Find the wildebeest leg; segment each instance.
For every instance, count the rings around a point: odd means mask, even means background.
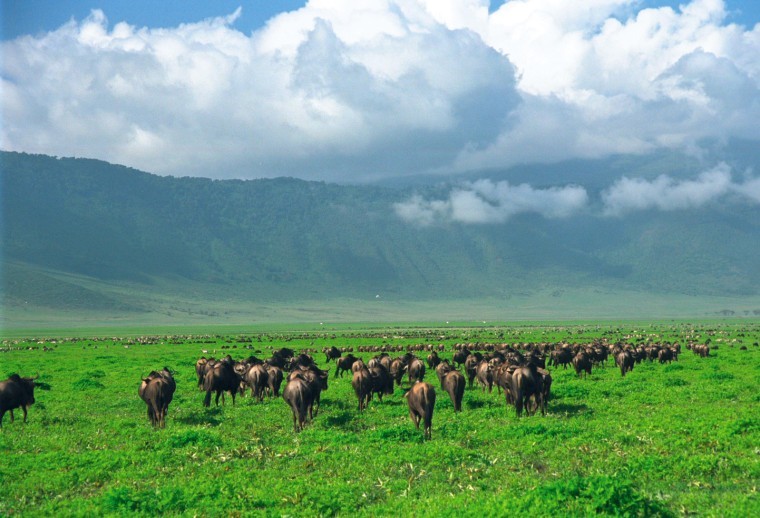
[[[23,416],[23,422],[26,423],[27,421],[27,406],[22,406]]]
[[[421,416],[417,415],[415,411],[411,410],[410,411],[410,416],[415,425],[417,429],[419,429],[420,417]]]
[[[14,411],[15,410],[11,409],[9,410],[10,414],[11,423],[13,423],[15,419],[14,416]]]
[[[216,406],[219,406],[219,402],[220,396],[221,394],[222,400],[223,404],[224,403],[224,399],[223,392],[219,390],[217,390],[215,400]]]
[[[2,422],[4,415],[6,411],[7,410],[1,410],[0,413],[0,428],[2,428]]]
[[[232,391],[230,391],[232,399],[232,403],[234,407],[235,404],[235,399],[236,393],[233,389]]]

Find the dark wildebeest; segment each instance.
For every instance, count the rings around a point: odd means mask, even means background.
[[[34,381],[40,375],[30,378],[23,378],[14,373],[6,380],[0,383],[0,427],[2,427],[2,421],[6,411],[10,411],[11,418],[11,422],[14,422],[14,415],[13,410],[17,408],[21,408],[23,412],[23,422],[27,423],[27,412],[29,407],[35,403],[34,394]]]
[[[435,371],[441,385],[443,388],[443,382],[445,377],[447,373],[452,371],[454,369],[448,361],[449,360],[443,360],[436,366]]]
[[[591,374],[592,366],[591,360],[589,356],[585,351],[581,350],[573,358],[572,362],[575,369],[576,373],[579,377],[582,377],[582,373],[589,375]]]
[[[449,395],[454,406],[455,412],[460,412],[466,382],[464,376],[457,370],[449,370],[444,376],[441,383],[443,388]]]
[[[357,358],[353,354],[349,353],[347,356],[338,358],[336,361],[336,366],[335,377],[342,377],[343,373],[351,370],[352,365],[356,362]]]
[[[542,378],[535,366],[524,366],[516,369],[512,375],[512,392],[517,416],[520,417],[524,408],[530,411],[529,401],[531,397],[535,398],[536,405],[541,411],[545,415],[545,405],[543,401]]]
[[[360,412],[367,406],[372,396],[372,379],[369,372],[366,368],[357,371],[353,373],[352,382],[352,386],[358,399],[358,408]]]
[[[476,374],[477,366],[480,360],[476,355],[470,354],[466,359],[464,364],[465,366],[465,371],[467,375],[468,382],[469,388],[472,388],[473,384]]]
[[[426,370],[425,366],[423,362],[417,358],[414,358],[409,364],[407,369],[409,384],[413,384],[417,381],[423,381]]]
[[[672,362],[674,358],[674,354],[672,349],[668,347],[665,347],[658,351],[658,360],[660,364]]]
[[[484,392],[487,390],[490,394],[492,392],[493,382],[493,376],[492,367],[491,363],[483,359],[476,367],[476,378],[478,382],[482,387]]]
[[[254,397],[260,401],[262,401],[268,385],[268,370],[261,364],[256,364],[248,368],[243,377],[243,379],[246,384],[251,390],[251,396]]]
[[[357,358],[357,360],[355,361],[351,367],[351,370],[352,374],[360,370],[364,369],[368,369],[367,364],[366,366],[364,362],[361,358]]]
[[[624,377],[626,373],[633,370],[635,361],[633,356],[630,351],[625,350],[621,351],[615,355],[615,362],[619,367],[621,371],[621,375]]]
[[[264,364],[268,374],[267,381],[267,390],[270,396],[279,396],[280,390],[281,385],[283,380],[283,371],[278,367],[267,364]]]
[[[307,413],[313,403],[314,395],[310,383],[299,376],[297,376],[288,381],[283,391],[283,398],[290,407],[293,414],[294,431],[298,432],[302,430],[307,419]]]
[[[212,358],[206,359],[205,357],[201,357],[196,363],[195,367],[198,378],[198,389],[202,391],[205,375],[209,368],[213,366],[217,362]]]
[[[372,387],[371,391],[373,395],[378,393],[378,399],[382,402],[383,395],[389,395],[393,394],[394,386],[394,381],[388,372],[387,369],[380,364],[369,369],[372,382]]]
[[[460,365],[464,364],[467,358],[471,353],[467,348],[455,352],[453,356],[453,360],[452,362],[455,368]]]
[[[319,410],[320,402],[321,392],[328,389],[328,379],[329,371],[320,369],[314,365],[292,371],[288,377],[288,382],[295,378],[300,377],[307,382],[313,395],[311,404],[309,406],[309,418],[312,419],[312,415],[317,415]],[[316,404],[316,409],[313,411],[313,404]]]
[[[341,351],[334,346],[333,346],[329,348],[325,348],[324,351],[326,355],[326,362],[328,363],[332,360],[337,359],[341,357]]]
[[[416,382],[404,396],[407,400],[410,416],[417,429],[419,429],[420,420],[424,422],[424,437],[429,440],[432,436],[432,420],[436,396],[433,386],[426,382]]]
[[[441,361],[441,360],[436,351],[432,351],[428,356],[427,359],[427,363],[430,369],[435,369]]]
[[[155,427],[164,428],[166,414],[176,388],[176,383],[171,373],[166,366],[161,372],[152,371],[149,376],[143,379],[138,391],[139,395],[147,405],[147,411],[150,422]]]
[[[229,356],[212,366],[205,375],[203,388],[206,392],[203,404],[206,408],[210,406],[212,392],[216,392],[215,402],[218,407],[220,395],[224,403],[223,392],[230,392],[234,406],[235,398],[240,382],[240,378],[234,369],[234,363]]]
[[[400,386],[403,374],[407,368],[407,364],[405,362],[403,358],[396,358],[391,361],[389,373],[392,379],[395,381],[396,385]]]
[[[550,353],[549,360],[549,365],[562,366],[564,370],[568,367],[566,366],[572,363],[573,356],[572,350],[566,347],[562,347],[555,350]]]

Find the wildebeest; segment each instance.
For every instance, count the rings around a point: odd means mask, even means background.
[[[270,396],[279,396],[280,389],[283,379],[283,371],[279,367],[268,365],[270,364],[264,364],[268,374],[267,381],[267,390]]]
[[[621,371],[621,375],[624,377],[626,373],[633,370],[635,361],[633,356],[630,351],[625,350],[621,351],[615,355],[615,362],[619,367]]]
[[[6,411],[10,411],[11,418],[11,422],[14,422],[14,415],[13,410],[16,408],[21,408],[23,412],[23,422],[27,423],[27,412],[29,407],[35,403],[34,394],[34,382],[39,376],[27,378],[22,377],[14,373],[6,380],[0,383],[0,428],[2,424],[3,417]]]
[[[342,377],[343,373],[351,370],[352,365],[356,362],[357,358],[352,354],[349,353],[347,356],[338,358],[336,361],[336,366],[335,377]]]
[[[416,382],[404,396],[407,400],[410,416],[417,429],[419,429],[420,420],[424,422],[424,437],[429,440],[432,436],[432,420],[436,396],[435,390],[432,385],[426,382]]]
[[[163,428],[165,427],[165,418],[176,388],[176,384],[172,374],[166,366],[161,372],[152,371],[147,377],[143,379],[138,390],[139,395],[147,405],[148,418],[153,426]]]
[[[427,359],[427,363],[430,369],[435,369],[441,361],[441,360],[436,351],[432,351],[428,356]]]
[[[422,381],[424,377],[426,370],[424,363],[420,359],[414,358],[408,365],[407,371],[408,375],[409,383],[412,384],[418,381]]]
[[[288,377],[288,382],[299,377],[305,380],[308,384],[313,395],[312,402],[308,407],[310,420],[312,415],[317,415],[319,410],[321,392],[328,389],[328,381],[329,371],[320,369],[314,365],[292,371]],[[316,410],[312,410],[315,403],[316,405]]]
[[[480,360],[479,357],[471,353],[466,359],[464,363],[465,367],[465,371],[467,375],[468,383],[469,388],[472,388],[474,380],[476,376],[477,366]]]
[[[208,358],[202,357],[197,360],[195,367],[198,378],[198,389],[202,391],[205,375],[209,368],[213,366],[217,362],[212,358]]]
[[[352,382],[352,386],[357,397],[358,401],[358,408],[360,412],[366,407],[372,396],[372,379],[369,370],[365,369],[361,369],[353,373]]]
[[[493,378],[492,367],[489,361],[483,360],[479,363],[478,363],[475,369],[475,375],[479,385],[481,385],[484,392],[487,390],[490,394],[492,392],[493,382]]]
[[[512,392],[517,416],[520,417],[524,408],[530,410],[529,401],[532,397],[535,399],[536,405],[544,415],[545,411],[545,405],[543,400],[542,379],[535,366],[524,366],[516,369],[512,375]]]
[[[226,391],[230,392],[234,406],[235,398],[240,382],[240,378],[234,369],[234,363],[228,355],[222,360],[215,363],[205,374],[203,388],[206,392],[203,404],[206,408],[210,406],[212,392],[216,392],[215,402],[218,407],[220,395],[223,397],[223,392]]]
[[[314,395],[309,383],[302,378],[297,376],[288,381],[283,391],[283,398],[290,407],[293,414],[294,431],[298,432],[302,430],[307,419],[307,413],[313,402]]]
[[[591,375],[592,363],[590,357],[583,351],[579,351],[573,358],[572,362],[575,369],[577,375],[581,377],[583,372],[587,375]]]
[[[460,412],[466,382],[464,376],[457,370],[449,370],[444,376],[441,383],[443,388],[449,395],[454,406],[455,412]]]
[[[268,385],[268,379],[269,377],[267,369],[261,364],[259,364],[250,366],[243,376],[243,380],[250,389],[251,391],[251,396],[254,397],[260,401],[262,401]]]
[[[334,346],[333,346],[329,348],[325,348],[323,352],[326,354],[326,361],[328,364],[331,360],[340,358],[341,354],[341,351]]]
[[[466,347],[464,349],[457,351],[454,353],[452,362],[455,367],[464,364],[467,358],[471,353]]]
[[[371,389],[372,395],[378,394],[378,398],[381,402],[383,395],[388,395],[393,394],[394,388],[394,381],[385,367],[381,364],[369,369],[372,382],[372,387]]]

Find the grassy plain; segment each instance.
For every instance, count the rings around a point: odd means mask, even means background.
[[[589,515],[655,515],[760,516],[757,484],[760,479],[760,322],[730,320],[703,322],[603,322],[483,326],[472,323],[453,326],[419,325],[336,324],[258,328],[219,328],[160,336],[149,345],[138,344],[129,332],[79,330],[79,338],[5,341],[0,356],[0,376],[41,374],[27,425],[6,415],[0,435],[1,515],[102,515],[126,513],[204,515],[498,515],[526,512],[539,516]],[[552,369],[554,396],[546,415],[517,418],[501,396],[475,388],[466,390],[463,413],[455,414],[448,398],[439,390],[431,441],[424,441],[409,419],[402,389],[359,415],[348,376],[331,380],[319,414],[305,432],[293,434],[290,410],[280,398],[257,403],[248,397],[204,410],[193,366],[200,355],[267,356],[273,347],[320,350],[326,346],[445,344],[448,358],[455,343],[589,342],[599,337],[636,343],[643,341],[709,341],[714,350],[710,358],[699,358],[685,349],[678,362],[667,365],[644,362],[623,379],[611,363],[581,380],[570,370]],[[166,365],[174,370],[178,388],[164,430],[152,430],[137,391],[141,376]],[[317,352],[313,356],[324,367],[324,355]],[[438,388],[432,372],[425,377]]]

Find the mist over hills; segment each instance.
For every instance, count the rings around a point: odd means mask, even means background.
[[[541,291],[561,296],[567,289],[700,296],[757,296],[760,283],[760,205],[725,188],[726,195],[675,210],[636,210],[614,217],[604,213],[602,194],[621,176],[653,180],[662,174],[690,179],[705,169],[702,161],[671,153],[639,157],[628,156],[525,167],[448,179],[448,183],[419,179],[385,185],[341,185],[284,178],[241,181],[162,177],[99,161],[2,152],[3,300],[4,308],[32,307],[76,311],[150,312],[139,293],[181,294],[182,298],[280,302],[329,299],[452,300],[485,298],[504,300]],[[548,191],[530,190],[577,183],[585,188],[584,203],[558,218],[542,213],[555,198],[536,198],[536,206],[485,222],[442,217],[422,225],[399,216],[398,205],[416,197],[431,215],[456,188],[483,177],[497,187],[530,183],[529,195]],[[730,164],[736,183],[747,170],[759,171],[756,147],[739,144]]]

